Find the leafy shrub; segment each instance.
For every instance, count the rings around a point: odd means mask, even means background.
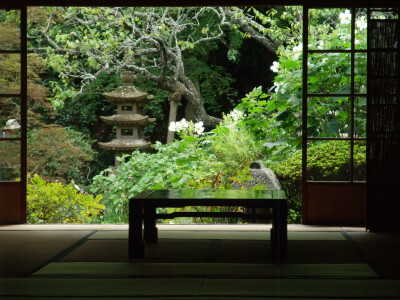
[[[102,95],[103,92],[110,92],[120,86],[121,82],[118,75],[101,74],[94,80],[90,84],[86,86],[83,93],[75,97],[65,99],[62,108],[59,107],[56,122],[65,127],[69,127],[77,131],[86,133],[91,135],[92,138],[97,138],[100,136],[99,129],[105,129],[99,126],[101,123],[99,116],[102,115],[112,115],[116,109],[116,105],[105,99]]]
[[[15,142],[5,142],[1,141],[0,144],[0,181],[5,180],[18,180],[20,176],[20,147],[19,143]]]
[[[340,181],[348,180],[349,176],[349,160],[350,154],[348,142],[344,141],[330,141],[328,142],[323,142],[313,145],[308,148],[308,174],[309,180]],[[294,222],[301,221],[301,194],[302,186],[302,153],[301,150],[281,163],[270,166],[279,179],[287,196],[289,203],[289,214]],[[354,146],[354,179],[362,181],[366,179],[366,148],[365,143],[359,143]]]
[[[286,109],[290,104],[285,102],[279,103],[271,99],[271,95],[264,93],[261,86],[255,88],[244,97],[235,109],[244,113],[241,123],[256,141],[263,143],[263,155],[269,157],[269,159],[276,162],[284,159],[299,146],[298,136],[293,137],[292,127],[288,126],[282,126],[282,117],[287,121],[289,118],[298,120],[298,113],[288,116],[284,116]]]
[[[263,140],[270,139],[272,133],[275,133],[275,130],[272,132],[274,122],[272,118],[276,109],[276,104],[272,101],[268,101],[271,95],[268,95],[262,91],[262,86],[255,88],[243,98],[242,98],[240,103],[234,108],[244,113],[245,115],[243,122],[257,140]]]
[[[103,222],[118,223],[128,222],[128,199],[142,191],[148,189],[176,189],[186,187],[188,181],[196,179],[209,177],[217,173],[221,168],[222,164],[216,160],[215,156],[206,152],[198,146],[196,137],[187,137],[186,140],[178,141],[165,145],[158,143],[156,145],[157,152],[151,154],[138,151],[133,152],[131,156],[123,156],[121,159],[122,163],[114,172],[110,169],[106,169],[93,178],[91,193],[103,193],[105,208]]]
[[[64,186],[61,182],[49,182],[40,177],[39,175],[35,174],[27,186],[27,198],[28,214],[27,219],[28,223],[82,223],[89,222],[106,207],[100,203],[102,196],[98,195],[94,198],[92,195],[85,193],[75,187],[73,183]]]
[[[216,155],[217,159],[223,163],[224,167],[228,174],[233,175],[247,166],[253,161],[260,159],[263,149],[262,143],[257,141],[242,121],[243,117],[242,113],[234,109],[229,115],[224,115],[224,122],[222,123],[214,129],[209,137],[212,152]]]
[[[255,141],[247,130],[244,127],[238,130],[230,130],[227,128],[221,128],[214,130],[218,134],[213,138],[212,149],[218,160],[224,163],[224,167],[227,169],[229,174],[233,174],[245,166],[250,164],[251,162],[260,158],[262,151],[261,145]]]
[[[245,168],[252,160],[259,159],[261,152],[261,147],[252,137],[245,127],[236,126],[238,119],[231,116],[225,116],[225,122],[209,133],[202,134],[203,128],[201,123],[188,122],[184,120],[171,124],[170,130],[177,131],[182,139],[166,145],[157,142],[155,146],[157,153],[145,153],[138,151],[133,152],[131,156],[122,156],[121,165],[114,171],[107,169],[94,177],[91,192],[103,194],[105,207],[103,222],[128,222],[128,199],[144,190],[151,189],[178,189],[182,188],[199,189],[220,189],[229,188],[232,181],[248,180]]]
[[[32,131],[28,136],[28,171],[32,173],[35,172],[52,181],[56,180],[60,180],[64,182],[71,182],[73,179],[80,183],[84,183],[89,172],[89,169],[86,164],[95,157],[95,153],[91,148],[91,141],[83,134],[63,127],[58,125],[47,125]]]

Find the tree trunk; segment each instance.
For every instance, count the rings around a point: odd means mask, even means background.
[[[199,121],[203,121],[204,125],[207,126],[214,127],[219,124],[222,120],[223,119],[218,118],[208,115],[201,100],[200,96],[193,95],[193,93],[184,92],[185,97],[191,105],[191,110],[193,114],[195,122]]]
[[[201,100],[201,96],[199,92],[195,88],[192,82],[185,77],[185,84],[180,82],[174,84],[170,82],[162,82],[161,87],[169,91],[171,91],[171,95],[175,95],[175,98],[178,94],[181,98],[183,96],[191,105],[194,118],[193,122],[203,121],[204,125],[210,127],[214,127],[219,124],[223,120],[218,118],[208,115]]]

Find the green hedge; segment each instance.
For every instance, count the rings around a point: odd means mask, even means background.
[[[308,170],[308,179],[315,181],[349,181],[350,151],[350,143],[347,141],[329,141],[327,142],[318,142],[308,147],[308,156],[307,160]],[[289,203],[289,215],[292,222],[301,222],[301,201],[302,179],[302,153],[300,149],[293,155],[279,164],[270,166],[279,179],[287,195]],[[358,141],[354,146],[354,180],[361,181],[365,180],[366,172],[366,146],[364,141]]]

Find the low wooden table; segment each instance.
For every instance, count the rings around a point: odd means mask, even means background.
[[[172,219],[176,217],[233,217],[247,219],[262,219],[267,217],[266,215],[237,212],[176,212],[169,214],[156,214],[156,208],[171,208],[191,206],[234,206],[256,208],[267,208],[272,209],[272,216],[273,220],[270,238],[271,242],[272,255],[274,260],[280,262],[285,260],[287,256],[287,201],[284,191],[280,190],[147,190],[138,194],[129,200],[129,258],[145,258],[144,243],[157,243],[158,236],[157,232],[156,223],[156,219]]]

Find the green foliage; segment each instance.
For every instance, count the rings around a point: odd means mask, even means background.
[[[228,33],[228,37],[229,37],[228,41],[229,45],[229,49],[227,53],[227,57],[229,61],[236,63],[238,63],[242,55],[240,51],[243,44],[243,40],[242,36],[238,30],[232,28]]]
[[[190,180],[187,181],[187,187],[190,189],[211,189],[215,190],[230,189],[232,184],[235,183],[242,184],[249,180],[253,180],[249,167],[248,166],[241,170],[237,170],[235,176],[228,177],[226,173],[219,172],[215,175],[210,177]],[[167,213],[187,211],[205,212],[233,212],[242,211],[243,207],[219,207],[215,206],[207,207],[201,206],[197,207],[172,208],[167,209]],[[179,223],[236,223],[238,219],[220,218],[217,220],[214,218],[203,218],[198,217],[194,218],[181,218]],[[264,185],[257,184],[256,186],[251,187],[251,189],[258,190],[266,189]],[[241,189],[247,189],[244,185]],[[175,220],[168,221],[174,223]]]
[[[206,109],[216,115],[236,104],[235,81],[228,71],[229,67],[216,54],[222,44],[229,49],[226,54],[229,62],[236,63],[244,56],[240,51],[244,40],[251,37],[250,32],[242,32],[238,22],[220,28],[222,15],[213,8],[48,8],[43,13],[45,22],[32,20],[29,35],[40,36],[38,24],[47,24],[47,15],[51,13],[53,18],[47,34],[66,51],[62,53],[56,49],[47,49],[46,60],[50,75],[47,84],[52,92],[50,99],[59,112],[57,122],[82,132],[99,141],[110,136],[111,132],[99,122],[99,115],[111,115],[115,107],[99,95],[120,85],[119,78],[112,74],[129,65],[138,72],[137,87],[156,96],[146,105],[145,112],[160,121],[155,128],[146,127],[146,134],[157,134],[166,128],[161,122],[165,121],[169,92],[161,89],[177,81],[185,83],[192,93],[198,92]],[[181,140],[167,145],[157,144],[157,153],[142,153],[137,151],[121,159],[121,165],[114,171],[106,169],[93,179],[92,192],[103,194],[106,207],[101,217],[97,216],[95,221],[116,222],[127,222],[127,199],[145,189],[170,188],[229,188],[232,181],[247,178],[245,174],[239,174],[251,161],[263,158],[276,172],[289,196],[291,217],[297,222],[301,216],[301,152],[296,153],[285,161],[285,157],[301,147],[302,120],[301,113],[303,99],[308,103],[308,135],[315,137],[347,137],[350,133],[349,118],[352,107],[347,97],[313,97],[302,99],[302,13],[301,7],[263,8],[258,9],[250,7],[245,10],[259,23],[249,23],[256,32],[263,32],[271,43],[270,48],[277,47],[278,60],[271,68],[276,74],[274,85],[269,94],[264,93],[261,87],[256,88],[245,96],[236,108],[245,114],[234,120],[233,115],[225,116],[225,121],[210,132],[201,136],[181,135]],[[66,133],[61,129],[38,129],[30,134],[32,149],[30,170],[38,169],[42,176],[85,182],[84,172],[94,155],[83,135]],[[311,53],[308,60],[308,93],[350,93],[350,55],[346,53]],[[350,49],[350,26],[344,9],[317,10],[311,9],[309,44],[310,49]],[[342,180],[348,176],[349,146],[341,142],[311,144],[308,150],[309,180]],[[354,109],[354,137],[365,137],[366,98],[355,98]],[[357,53],[355,64],[355,93],[366,93],[366,55]],[[366,49],[365,11],[357,11],[356,49]],[[365,174],[365,146],[358,142],[355,148],[355,178],[362,179]],[[14,66],[4,65],[7,75],[0,72],[3,88],[11,86],[16,76],[15,69],[19,62],[13,60]],[[96,172],[108,165],[108,161],[99,158],[91,167]],[[48,47],[46,39],[29,40],[32,47]],[[238,20],[246,15],[238,8],[229,8]],[[169,24],[176,22],[178,16],[185,18],[186,23],[173,27]],[[82,83],[87,84],[79,96],[74,97]],[[172,57],[184,57],[178,64]],[[133,31],[142,38],[131,36]],[[155,80],[162,74],[162,81]],[[78,22],[75,16],[86,23]]]
[[[262,87],[255,88],[242,99],[235,109],[244,113],[241,123],[258,143],[262,143],[263,149],[262,148],[263,154],[270,161],[279,161],[284,159],[293,152],[298,145],[298,136],[292,137],[292,133],[283,126],[282,125],[282,121],[280,121],[282,112],[287,109],[286,105],[280,105],[267,94],[262,91]]]
[[[321,181],[345,181],[349,180],[350,159],[350,151],[349,142],[343,141],[330,141],[326,142],[320,142],[313,145],[309,146],[308,151],[307,166],[308,180]],[[299,222],[301,214],[301,197],[302,175],[302,153],[300,149],[295,154],[279,164],[271,165],[271,169],[275,172],[287,195],[289,203],[290,215],[294,222]],[[358,142],[354,147],[354,166],[355,180],[365,181],[366,175],[366,147],[365,142]]]
[[[150,136],[152,141],[163,140],[165,135],[167,131],[167,122],[169,114],[170,100],[168,91],[159,88],[155,82],[149,80],[145,77],[143,75],[137,74],[137,78],[135,84],[139,89],[153,96],[152,98],[147,101],[144,107],[144,113],[148,115],[153,118],[156,118],[156,123],[152,125],[143,127],[143,131],[145,136]]]
[[[20,46],[20,39],[19,24],[20,20],[19,15],[19,11],[15,10],[8,11],[0,10],[0,32],[2,33],[0,37],[0,49],[5,50],[18,49]]]
[[[83,134],[70,129],[65,128],[58,125],[48,125],[31,131],[28,136],[28,172],[34,172],[40,174],[40,176],[53,180],[57,179],[64,182],[71,182],[73,179],[79,183],[86,183],[87,177],[90,172],[88,168],[87,163],[95,158],[95,153],[91,148],[92,141]]]
[[[249,170],[245,168],[251,161],[261,158],[261,146],[252,137],[244,127],[236,126],[238,120],[233,113],[225,117],[225,122],[221,124],[211,132],[207,134],[200,135],[201,131],[189,130],[181,131],[181,140],[166,145],[156,144],[157,153],[145,153],[136,151],[130,156],[122,156],[121,165],[114,171],[107,169],[94,177],[91,192],[103,194],[106,207],[101,221],[114,223],[127,222],[128,199],[140,192],[147,189],[158,189],[203,188],[222,189],[229,188],[233,181],[242,182],[249,179]]]
[[[20,91],[20,67],[21,63],[20,60],[20,56],[16,54],[0,54],[0,94],[18,94]]]
[[[228,73],[225,67],[217,64],[219,63],[210,61],[210,57],[214,48],[205,46],[203,47],[198,47],[191,51],[185,54],[185,71],[193,82],[199,86],[197,87],[201,94],[202,100],[207,111],[212,112],[210,113],[221,115],[222,109],[226,109],[226,105],[233,106],[237,100],[237,92],[233,87],[235,80],[230,73]]]
[[[331,141],[329,142],[320,142],[308,148],[308,156],[307,160],[308,172],[308,179],[316,181],[324,180],[329,181],[344,181],[349,180],[350,176],[349,172],[350,168],[350,143],[347,141]],[[355,174],[358,174],[357,179],[365,180],[365,174],[366,154],[365,141],[363,145],[357,144],[354,146]]]
[[[149,79],[158,90],[164,89],[173,92],[174,85],[178,82],[183,83],[196,97],[196,105],[202,105],[214,116],[220,116],[223,111],[234,106],[237,100],[236,82],[231,73],[241,58],[243,39],[257,36],[261,37],[261,23],[256,27],[251,14],[239,13],[243,9],[224,7],[101,7],[35,8],[30,9],[29,35],[37,37],[29,40],[29,48],[44,56],[51,76],[46,84],[51,92],[49,98],[56,110],[62,109],[65,101],[78,95],[94,80],[101,74],[114,74],[124,68],[128,68]],[[163,111],[168,97],[158,97],[158,93],[152,90],[155,97],[147,111],[152,113],[152,117],[163,119]],[[145,91],[151,92],[147,85],[138,87]],[[253,27],[243,24],[251,20]],[[278,44],[271,40],[272,47]],[[248,29],[252,34],[242,32]],[[193,97],[187,97],[193,103]],[[43,28],[47,28],[45,32],[41,32]]]
[[[262,141],[268,140],[273,143],[277,140],[277,136],[281,134],[281,128],[274,118],[278,109],[276,103],[273,101],[269,101],[270,96],[263,92],[261,86],[256,88],[255,88],[243,98],[242,98],[240,103],[236,107],[236,109],[244,113],[244,118],[243,123],[257,140]]]
[[[15,141],[0,141],[0,158],[1,156],[0,165],[0,181],[11,181],[18,180],[20,176],[20,143]]]
[[[111,169],[106,169],[97,176],[93,178],[93,182],[91,192],[103,194],[106,209],[104,212],[102,222],[116,223],[127,222],[128,202],[129,198],[146,189],[175,189],[187,187],[186,182],[198,178],[209,177],[217,173],[221,166],[214,156],[207,153],[203,150],[199,148],[195,140],[179,142],[178,141],[165,145],[158,143],[156,145],[157,152],[152,154],[136,151],[129,157],[123,156],[121,160],[121,164],[114,173]]]
[[[78,95],[77,97],[65,99],[63,107],[58,111],[56,122],[62,125],[84,133],[89,135],[93,138],[98,139],[103,135],[98,131],[100,120],[100,115],[112,115],[116,110],[116,105],[111,103],[102,96],[102,93],[111,91],[122,85],[118,75],[113,75],[101,74],[98,78],[85,87],[83,94]]]
[[[263,148],[261,142],[256,141],[249,130],[239,122],[235,121],[229,116],[224,116],[226,121],[212,131],[213,134],[210,138],[212,151],[216,156],[218,160],[224,163],[224,167],[227,171],[228,174],[234,174],[239,170],[261,157]]]
[[[294,38],[287,43],[278,48],[279,62],[275,62],[271,68],[276,74],[274,86],[271,90],[271,99],[277,106],[277,114],[276,119],[288,134],[289,139],[297,141],[297,145],[301,145],[301,136],[302,124],[300,116],[302,105],[302,52],[301,33],[292,25]],[[308,94],[350,94],[350,86],[351,70],[350,55],[345,53],[311,53],[308,58]],[[349,120],[351,108],[350,99],[346,97],[313,97],[308,99],[308,122],[307,126],[309,136],[318,137],[346,137],[350,132]],[[349,49],[351,38],[350,31],[349,11],[338,9],[311,9],[310,14],[309,49],[323,50],[344,49]],[[358,52],[355,57],[355,93],[361,94],[366,93],[366,55]],[[366,103],[365,98],[355,99],[355,127],[354,136],[359,137],[365,137],[366,111]],[[366,30],[365,9],[357,12],[356,21],[357,25],[356,40],[356,49],[366,49]],[[291,15],[292,22],[296,21],[296,15]],[[281,17],[287,18],[289,14],[285,13]],[[301,12],[297,12],[297,17],[301,17]]]
[[[97,195],[96,197],[79,190],[72,184],[64,185],[59,182],[49,182],[40,177],[36,173],[27,185],[27,198],[28,214],[27,219],[28,223],[83,223],[92,221],[93,217],[97,216],[104,207],[100,202],[103,196]]]

